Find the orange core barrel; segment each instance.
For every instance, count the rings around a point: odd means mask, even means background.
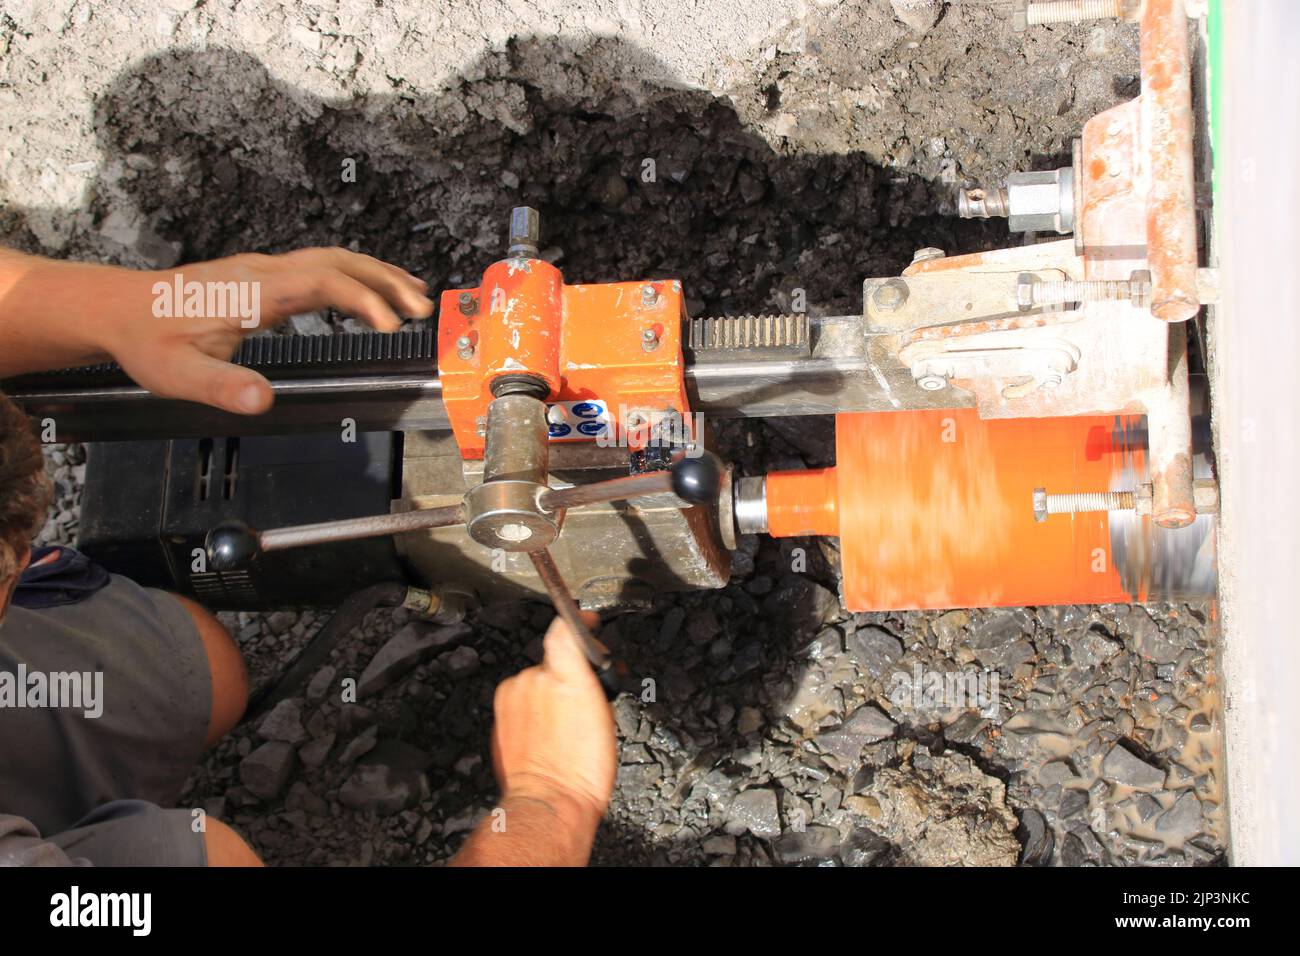
[[[974,409],[840,414],[837,418],[837,466],[829,469],[769,473],[766,484],[768,530],[773,536],[839,535],[844,601],[851,611],[1020,605],[1124,603],[1147,598],[1124,589],[1117,566],[1107,512],[1051,515],[1046,521],[1035,521],[1032,494],[1037,487],[1055,493],[1131,490],[1145,475],[1145,450],[1117,437],[1137,433],[1138,418],[1130,416],[981,420]]]

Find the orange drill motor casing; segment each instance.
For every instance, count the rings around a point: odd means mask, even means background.
[[[1113,554],[1107,512],[1054,515],[1047,521],[1034,520],[1034,488],[1111,490],[1121,452],[1103,437],[1137,422],[1130,416],[981,420],[974,409],[841,414],[837,416],[835,468],[769,473],[765,491],[769,533],[777,537],[816,535],[839,536],[844,604],[851,611],[896,610],[1053,604],[1095,604],[1144,600],[1146,595],[1126,592]],[[1125,468],[1145,468],[1142,452],[1129,450]]]

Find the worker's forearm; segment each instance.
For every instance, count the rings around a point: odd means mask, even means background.
[[[107,344],[111,339],[110,317],[134,311],[149,311],[152,274],[115,267],[56,261],[0,248],[0,377],[109,360]]]
[[[458,866],[585,866],[590,855],[600,817],[578,803],[561,797],[508,796],[480,823],[450,865]]]

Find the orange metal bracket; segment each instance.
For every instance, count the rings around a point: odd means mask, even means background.
[[[608,438],[620,434],[632,449],[644,444],[649,433],[646,425],[671,409],[689,421],[681,338],[685,310],[680,281],[671,280],[566,286],[559,270],[540,259],[508,258],[486,269],[480,287],[443,292],[438,333],[438,362],[443,400],[463,458],[482,458],[484,442],[482,428],[492,396],[492,383],[503,376],[528,375],[547,383],[547,403],[600,402],[608,410]],[[571,438],[596,440],[599,436],[572,434]]]

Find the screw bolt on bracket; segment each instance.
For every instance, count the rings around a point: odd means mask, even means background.
[[[1021,311],[1039,308],[1062,307],[1071,304],[1100,302],[1129,301],[1135,308],[1148,308],[1150,301],[1151,281],[1149,272],[1142,270],[1133,272],[1128,280],[1039,280],[1029,274],[1021,274],[1018,279],[1016,294],[1017,305]]]
[[[1052,0],[1048,2],[1025,0],[1013,0],[1012,23],[1014,32],[1023,32],[1028,26],[1079,23],[1091,20],[1124,17],[1131,0]]]

